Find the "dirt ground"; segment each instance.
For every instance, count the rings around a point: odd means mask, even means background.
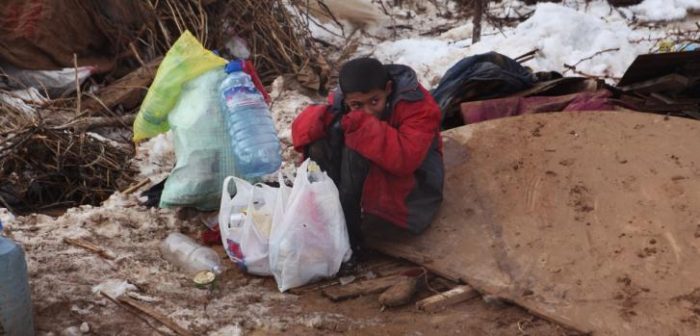
[[[101,279],[126,279],[137,287],[126,294],[168,316],[196,335],[321,335],[334,334],[367,335],[573,335],[557,325],[538,319],[517,307],[496,301],[487,302],[479,297],[435,313],[419,312],[413,304],[393,309],[383,309],[377,300],[378,295],[370,295],[335,303],[323,296],[319,288],[298,295],[279,293],[273,279],[248,275],[234,268],[228,269],[211,289],[194,288],[186,276],[160,258],[151,238],[166,233],[173,223],[182,231],[192,230],[191,222],[168,221],[160,223],[161,228],[145,225],[147,230],[134,229],[136,212],[152,213],[157,211],[141,209],[130,210],[123,216],[115,216],[113,225],[100,215],[93,215],[85,221],[94,227],[81,227],[95,234],[122,231],[116,239],[92,238],[93,242],[100,242],[118,257],[113,263],[86,251],[61,242],[60,229],[67,219],[78,217],[70,212],[59,218],[32,216],[18,220],[25,225],[16,225],[13,230],[17,239],[26,231],[55,236],[54,243],[47,243],[47,239],[23,241],[28,254],[33,298],[39,335],[140,335],[173,334],[154,320],[149,320],[156,329],[123,308],[92,292]],[[377,255],[364,264],[366,269],[387,258]],[[423,289],[416,299],[429,296],[431,292]],[[79,327],[85,323],[90,330],[82,334]],[[135,242],[130,249],[128,241]],[[223,250],[216,248],[223,257]]]
[[[203,227],[196,218],[182,220],[183,214],[172,210],[147,208],[137,204],[137,196],[117,193],[99,207],[84,206],[70,209],[58,217],[36,214],[12,219],[1,213],[11,237],[21,243],[26,251],[38,335],[175,335],[172,331],[141,313],[135,314],[98,294],[98,290],[117,296],[128,297],[167,316],[194,335],[309,335],[345,334],[350,335],[572,335],[559,326],[534,317],[518,307],[491,300],[476,298],[435,313],[420,312],[411,304],[400,308],[382,309],[375,294],[335,303],[322,295],[321,290],[310,290],[299,295],[278,292],[274,279],[246,275],[222,257],[225,266],[229,266],[212,289],[195,288],[188,276],[162,258],[157,245],[169,232],[180,231],[196,238]],[[65,242],[63,238],[78,238],[98,244],[116,258],[110,260]],[[359,279],[371,272],[377,276],[384,275],[377,265],[386,264],[387,257],[375,254],[355,275]],[[422,290],[415,299],[431,296],[429,290]],[[216,247],[220,255],[224,257],[223,249]]]

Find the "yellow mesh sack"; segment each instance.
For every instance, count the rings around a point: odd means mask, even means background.
[[[171,47],[160,64],[153,82],[150,87],[133,124],[133,141],[138,142],[169,130],[168,114],[176,104],[185,83],[218,66],[223,66],[228,62],[205,48],[189,31],[185,31]]]

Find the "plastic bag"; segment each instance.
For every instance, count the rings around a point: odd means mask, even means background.
[[[219,216],[219,222],[222,242],[229,258],[238,266],[246,272],[259,275],[271,275],[268,254],[269,238],[274,226],[275,214],[282,213],[289,189],[282,183],[280,188],[275,188],[262,184],[252,185],[246,181],[232,176],[224,179]],[[235,182],[236,192],[234,197],[230,198],[229,185],[231,181]]]
[[[283,215],[279,222],[274,225],[270,240],[269,251],[270,267],[278,285],[279,290],[283,292],[291,288],[301,286],[315,279],[335,276],[342,263],[350,258],[351,252],[347,230],[337,188],[330,178],[307,159],[297,170],[296,178]]]
[[[227,61],[203,47],[189,31],[185,31],[171,47],[160,64],[153,82],[150,87],[135,120],[133,140],[137,142],[167,131],[169,127],[167,119],[168,114],[178,101],[183,84],[200,75],[216,67],[225,65]]]
[[[52,98],[56,98],[73,93],[76,89],[76,75],[80,84],[81,84],[96,71],[95,66],[83,66],[76,68],[65,68],[58,70],[31,70],[18,68],[8,64],[0,64],[0,69],[4,72],[4,76],[0,76],[0,88],[11,89],[18,89],[34,88],[46,93]]]
[[[222,67],[217,67],[184,84],[178,103],[167,117],[173,133],[173,140],[177,162],[166,182],[160,198],[160,207],[193,207],[205,211],[218,209],[221,198],[221,186],[226,176],[234,175],[234,160],[229,141],[222,140],[228,136],[224,123],[217,97],[217,88],[226,75]]]

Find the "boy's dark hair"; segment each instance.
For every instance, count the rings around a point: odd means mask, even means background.
[[[383,64],[379,60],[372,58],[364,57],[351,60],[345,63],[342,67],[339,73],[339,84],[341,89],[344,94],[356,92],[366,93],[375,89],[384,89],[389,79],[389,75]]]

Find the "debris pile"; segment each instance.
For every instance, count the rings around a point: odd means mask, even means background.
[[[24,24],[0,27],[0,45],[11,46],[0,52],[0,131],[0,205],[14,212],[26,213],[56,207],[65,208],[85,204],[98,204],[117,190],[122,190],[131,183],[134,170],[128,166],[135,150],[129,139],[135,111],[140,104],[154,76],[161,57],[184,31],[188,31],[210,48],[226,54],[235,41],[249,41],[252,59],[266,84],[282,74],[294,74],[302,84],[315,90],[322,89],[326,83],[330,69],[310,38],[300,18],[288,11],[284,1],[135,1],[105,1],[98,4],[89,1],[73,0],[70,5],[40,0],[45,6],[33,7],[21,1],[10,1],[0,7],[0,11]],[[62,94],[56,95],[46,90],[49,85],[37,76],[30,76],[34,80],[20,80],[16,75],[19,71],[26,72],[60,70]],[[24,15],[33,11],[65,10],[72,15],[63,16]],[[38,42],[29,38],[27,34],[46,36]],[[25,31],[31,22],[37,30]],[[89,66],[89,72],[82,73],[82,66]],[[81,35],[65,33],[74,30],[80,31]]]
[[[632,64],[618,84],[617,88],[624,101],[636,110],[692,118],[700,120],[700,50],[693,51],[640,55]]]

